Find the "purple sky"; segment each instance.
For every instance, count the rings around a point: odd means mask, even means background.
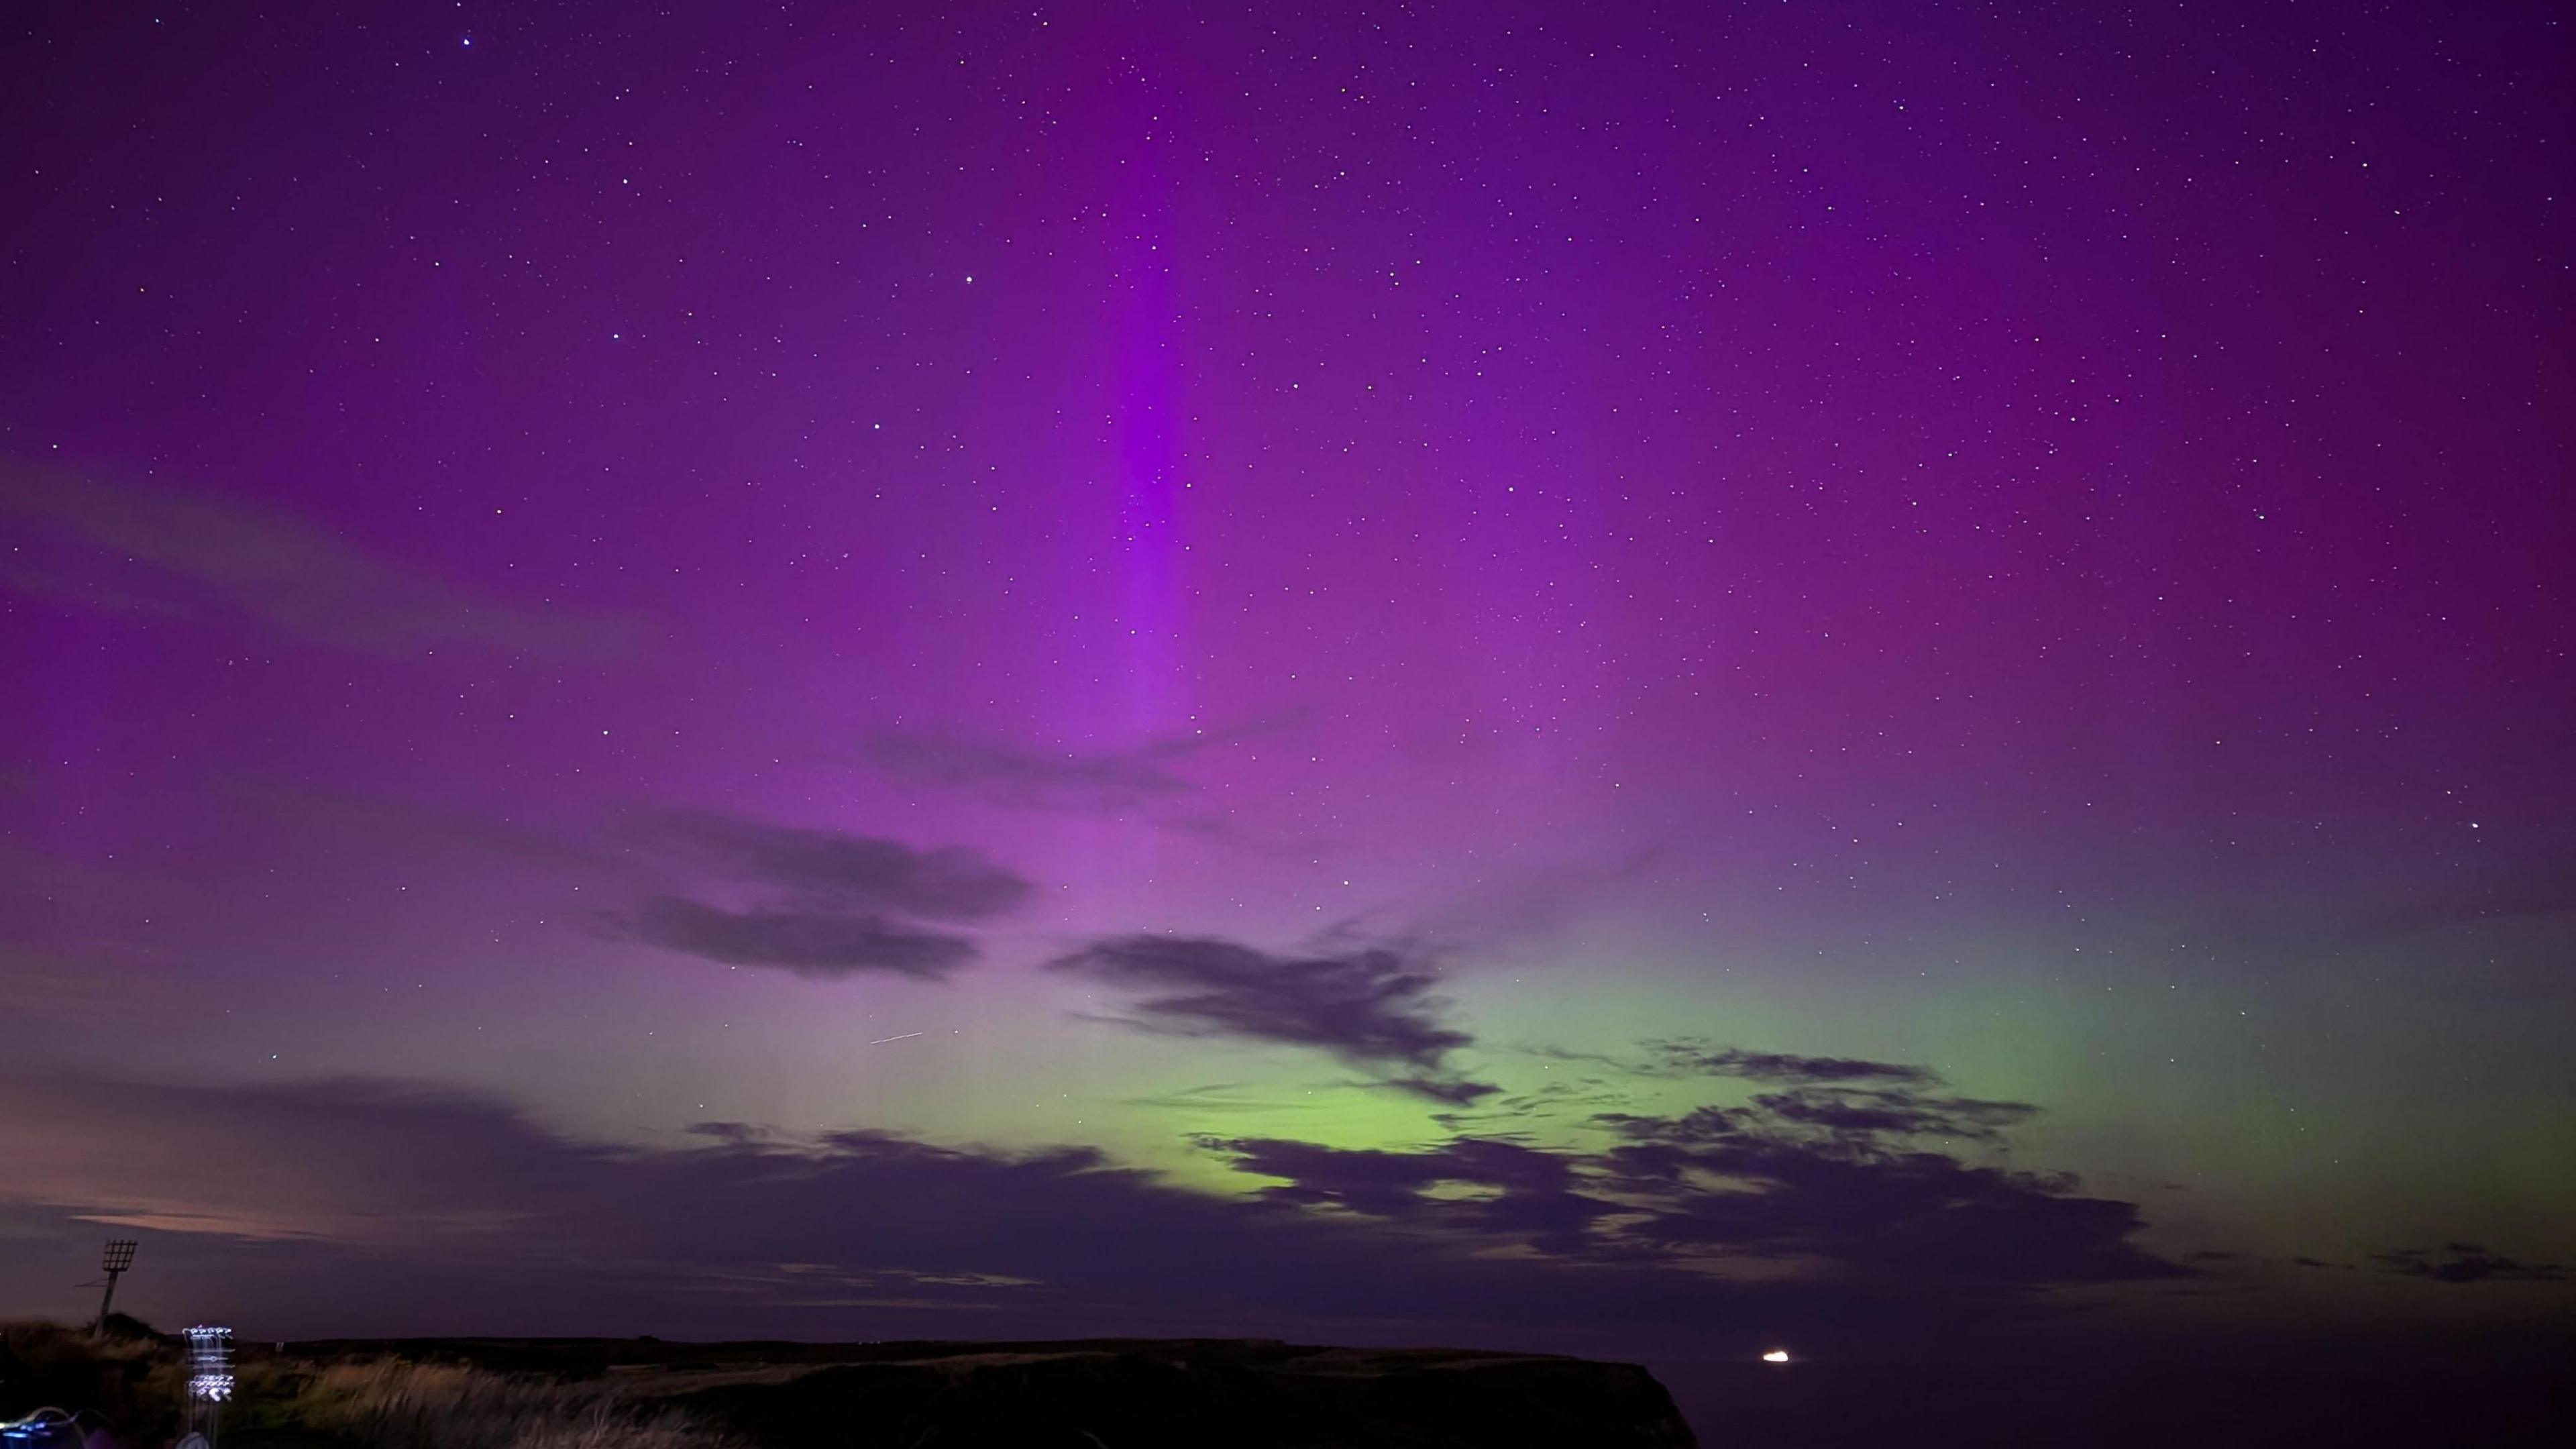
[[[976,1335],[1195,1328],[1732,1352],[1786,1332],[1855,1352],[1938,1355],[1962,1332],[2509,1334],[2570,1322],[2576,1243],[2576,771],[2568,765],[2576,500],[2567,30],[2545,6],[1118,6],[835,7],[20,8],[0,32],[0,996],[20,1046],[0,1080],[0,1310],[64,1313],[108,1224],[143,1230],[136,1311],[281,1333],[430,1331]],[[541,1311],[517,1291],[532,1261],[563,1277]]]

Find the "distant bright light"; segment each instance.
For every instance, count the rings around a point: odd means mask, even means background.
[[[1786,1350],[1776,1349],[1761,1354],[1762,1361],[1769,1363],[1788,1363],[1791,1357]]]

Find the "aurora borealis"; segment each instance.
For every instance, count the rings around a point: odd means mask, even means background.
[[[2576,1322],[2576,808],[2568,35],[2541,7],[1195,6],[1043,7],[168,7],[35,6],[0,25],[0,1001],[0,1311],[71,1315],[105,1224],[144,1239],[120,1305],[268,1337],[412,1331],[940,1337],[1199,1331],[1746,1358],[1784,1337],[1810,1356],[2519,1340]]]

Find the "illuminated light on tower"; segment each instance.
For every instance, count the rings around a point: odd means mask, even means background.
[[[209,1449],[217,1442],[221,1405],[232,1397],[235,1381],[232,1369],[232,1333],[229,1328],[201,1325],[184,1330],[190,1351],[189,1410],[190,1438],[200,1440]]]
[[[111,1310],[113,1297],[119,1277],[131,1267],[137,1248],[137,1241],[113,1239],[106,1242],[102,1257],[102,1268],[106,1275],[105,1289],[99,1314],[93,1325],[93,1335],[103,1330],[105,1320]]]
[[[1790,1354],[1784,1349],[1773,1349],[1763,1353],[1760,1357],[1763,1362],[1773,1364],[1787,1364],[1790,1360]]]

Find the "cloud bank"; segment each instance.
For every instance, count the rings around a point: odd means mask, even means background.
[[[13,1255],[115,1226],[150,1234],[155,1261],[238,1275],[203,1291],[257,1294],[265,1318],[413,1329],[426,1320],[521,1324],[532,1280],[581,1322],[654,1304],[662,1322],[777,1322],[779,1314],[832,1313],[839,1332],[897,1310],[1008,1313],[1012,1324],[1149,1325],[1181,1312],[1243,1325],[1330,1320],[1487,1322],[1553,1329],[1584,1323],[1747,1335],[1794,1321],[1824,1327],[2010,1320],[2048,1311],[2039,1289],[2180,1275],[2126,1241],[2138,1224],[2133,1205],[2081,1195],[2065,1180],[1973,1167],[1903,1139],[1827,1137],[1763,1112],[1616,1119],[1596,1150],[1462,1137],[1408,1151],[1358,1151],[1271,1137],[1208,1142],[1246,1176],[1273,1180],[1241,1196],[1189,1191],[1079,1144],[1011,1153],[856,1130],[791,1139],[737,1124],[710,1124],[669,1146],[610,1145],[562,1135],[481,1094],[373,1079],[198,1087],[0,1077],[0,1237]],[[368,1285],[396,1281],[415,1296],[386,1306]]]

